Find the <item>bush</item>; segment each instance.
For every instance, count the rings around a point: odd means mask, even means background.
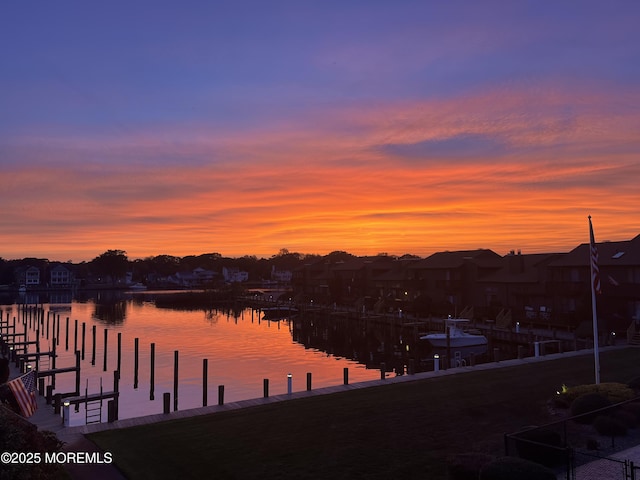
[[[522,459],[513,457],[501,457],[487,465],[480,472],[479,480],[556,480],[556,476],[553,471],[537,463]]]
[[[582,385],[566,388],[558,397],[571,404],[579,397],[586,394],[596,393],[601,395],[608,399],[611,403],[618,403],[633,399],[636,395],[634,391],[628,384],[617,383],[609,382],[611,383],[591,384]]]
[[[449,457],[447,464],[448,478],[451,480],[477,480],[482,467],[490,463],[495,460],[495,456],[481,453],[465,453]]]
[[[611,416],[606,416],[602,415],[595,418],[593,425],[596,430],[600,435],[612,437],[623,436],[627,434],[627,429],[626,425],[616,418]]]
[[[553,466],[560,465],[566,462],[566,453],[564,449],[561,435],[556,431],[538,428],[533,428],[517,435],[516,446],[518,454],[521,458],[535,462],[549,467]]]
[[[585,415],[591,412],[608,407],[612,404],[606,397],[598,393],[586,393],[576,398],[571,405],[571,415],[578,418],[573,419],[578,423],[583,424],[591,424],[597,415],[598,414],[589,415]]]
[[[60,451],[62,444],[53,433],[37,431],[37,427],[16,414],[0,406],[0,451],[42,453]],[[0,470],[0,478],[21,478],[26,479],[30,478],[43,480],[50,479],[67,478],[62,466],[58,464],[49,464],[42,462],[33,464],[4,464]]]

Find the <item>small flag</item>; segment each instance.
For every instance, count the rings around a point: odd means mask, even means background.
[[[29,417],[34,414],[37,408],[36,387],[36,371],[31,371],[26,374],[9,382],[8,385],[16,400],[24,417]]]
[[[591,221],[591,217],[589,215],[590,242],[590,248],[591,270],[593,289],[595,293],[601,293],[601,287],[599,275],[598,258],[598,253],[596,245]]]

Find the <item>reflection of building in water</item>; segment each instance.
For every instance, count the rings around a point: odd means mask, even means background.
[[[373,317],[354,318],[345,315],[327,314],[323,315],[310,313],[305,315],[300,315],[293,320],[293,339],[308,348],[314,348],[335,356],[348,358],[363,364],[368,368],[378,369],[385,362],[387,370],[394,370],[399,373],[407,371],[410,360],[415,360],[417,365],[420,354],[416,349],[418,343],[414,340],[413,330],[394,325],[390,322],[378,321]]]

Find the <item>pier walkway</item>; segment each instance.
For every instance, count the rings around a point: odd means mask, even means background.
[[[98,452],[99,448],[84,436],[87,434],[107,430],[124,428],[204,415],[319,395],[325,395],[359,389],[405,382],[410,382],[450,375],[458,375],[481,370],[487,370],[543,362],[560,358],[592,354],[594,350],[581,350],[534,357],[528,357],[447,369],[409,375],[389,376],[384,379],[339,385],[311,390],[297,391],[287,394],[277,395],[197,408],[175,411],[165,414],[156,414],[118,420],[111,423],[97,423],[87,425],[64,427],[62,417],[54,414],[52,405],[47,405],[44,397],[38,397],[38,410],[28,420],[37,426],[39,430],[47,430],[55,433],[58,438],[65,443],[63,450],[70,452]],[[73,479],[113,479],[124,478],[113,464],[65,465]],[[628,451],[629,458],[640,463],[640,446]],[[600,347],[600,351],[605,351],[627,347],[627,345]],[[18,376],[18,371],[12,371],[12,378]]]

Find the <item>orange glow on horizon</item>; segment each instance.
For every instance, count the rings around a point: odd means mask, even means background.
[[[164,132],[142,132],[129,137],[56,139],[42,148],[20,144],[26,167],[16,165],[5,173],[12,181],[4,188],[3,241],[0,254],[4,259],[37,256],[57,260],[90,260],[108,249],[124,249],[131,259],[163,254],[181,256],[215,251],[227,256],[255,255],[269,257],[283,248],[302,253],[324,254],[340,249],[360,256],[379,253],[428,255],[441,250],[489,248],[503,254],[514,248],[526,253],[566,251],[587,240],[587,215],[592,214],[597,241],[629,239],[640,233],[637,181],[640,175],[637,157],[639,120],[636,113],[623,110],[604,119],[592,113],[613,100],[556,89],[541,97],[534,91],[491,92],[457,100],[330,108],[289,124],[281,123],[253,131],[210,132],[205,124],[186,130],[175,128],[167,141]],[[574,110],[572,122],[565,122],[559,112],[568,103]],[[626,92],[619,97],[638,102]]]

